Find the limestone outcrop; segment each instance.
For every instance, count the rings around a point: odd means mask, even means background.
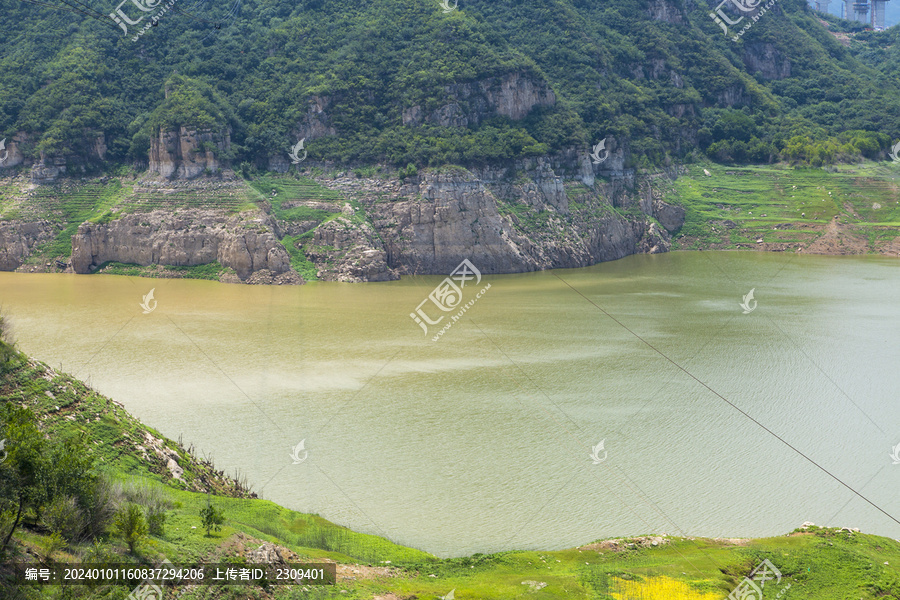
[[[264,216],[250,220],[238,215],[229,216],[223,211],[191,209],[172,212],[158,210],[150,212],[130,214],[106,224],[83,223],[73,237],[72,266],[76,273],[89,273],[105,262],[112,261],[142,265],[194,266],[217,262],[234,270],[241,281],[248,281],[255,273],[265,271],[274,276],[292,272],[289,256],[273,232],[274,222],[270,217]],[[303,282],[296,275],[294,283]]]
[[[4,149],[0,151],[0,168],[9,168],[17,166],[25,162],[25,157],[22,148],[23,144],[27,144],[28,140],[28,135],[24,132],[17,132],[15,136],[5,138],[4,145]]]
[[[58,233],[51,222],[44,220],[30,222],[14,221],[0,222],[0,271],[13,271],[18,268],[37,246],[52,239]]]
[[[417,125],[426,121],[443,126],[465,127],[478,124],[488,116],[504,116],[516,120],[523,119],[537,106],[553,106],[556,102],[556,96],[546,83],[527,73],[515,72],[498,77],[492,77],[474,82],[461,83],[445,86],[445,95],[448,99],[447,103],[428,114],[419,106],[408,107],[402,111],[403,125]]]
[[[169,131],[161,130],[150,140],[149,171],[158,174],[164,178],[192,179],[204,174],[220,172],[221,166],[216,154],[220,154],[230,149],[230,130],[215,133],[210,131],[198,131],[181,126],[179,129]]]
[[[332,220],[318,227],[315,232],[313,242],[305,251],[307,258],[316,264],[323,266],[333,264],[333,268],[321,268],[318,275],[321,279],[350,282],[387,281],[399,279],[398,271],[389,267],[387,259],[387,253],[375,230],[367,223],[353,219],[353,209],[347,205],[342,216]]]
[[[743,45],[743,61],[749,73],[758,75],[767,80],[778,80],[790,77],[792,65],[790,60],[775,48],[773,44],[766,42],[756,42]]]
[[[383,280],[386,268],[393,274],[447,274],[464,259],[469,259],[484,273],[508,273],[585,266],[639,252],[665,252],[671,247],[668,228],[680,228],[678,208],[659,202],[649,204],[647,216],[663,216],[663,228],[646,218],[624,216],[609,202],[628,203],[624,178],[590,187],[557,176],[545,161],[539,161],[528,177],[512,181],[502,169],[475,173],[462,169],[443,169],[406,182],[344,179],[331,184],[358,199],[371,226],[358,224],[359,219],[336,219],[316,230],[314,245],[307,249],[307,256],[325,272],[326,278],[350,281]],[[356,271],[350,273],[348,261],[356,263]],[[328,247],[328,252],[319,252],[318,247]],[[356,254],[349,252],[352,248],[360,248]],[[368,255],[370,262],[360,261]],[[377,279],[367,277],[373,272]]]

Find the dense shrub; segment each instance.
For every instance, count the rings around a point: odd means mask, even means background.
[[[139,543],[148,534],[148,528],[142,508],[137,504],[129,502],[122,506],[116,514],[114,522],[114,527],[117,533],[121,536],[128,546],[130,552],[134,554]]]

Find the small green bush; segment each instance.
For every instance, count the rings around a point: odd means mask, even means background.
[[[138,543],[148,534],[148,528],[143,511],[139,505],[134,503],[129,502],[118,511],[115,518],[114,527],[127,543],[130,553],[134,554]]]
[[[207,507],[200,510],[200,515],[202,520],[202,524],[208,537],[211,535],[211,531],[215,530],[217,532],[221,530],[221,524],[224,523],[224,510],[213,506],[209,501]]]
[[[160,537],[164,535],[165,531],[166,513],[165,511],[155,512],[148,511],[147,520],[149,532],[152,535]]]
[[[60,496],[53,499],[51,503],[45,507],[41,515],[41,523],[54,534],[58,534],[65,540],[69,542],[77,542],[85,528],[86,520],[75,499],[70,496]]]

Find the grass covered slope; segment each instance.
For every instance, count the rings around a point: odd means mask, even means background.
[[[687,219],[676,240],[676,249],[720,249],[735,248],[839,254],[881,253],[897,256],[900,252],[900,182],[900,166],[892,163],[864,163],[835,169],[789,168],[781,165],[732,167],[713,165],[687,167],[687,174],[668,184],[665,200],[684,206]]]
[[[76,532],[55,512],[60,500],[51,493],[31,501],[6,551],[6,561],[75,563],[101,560],[153,565],[166,558],[173,562],[231,562],[238,567],[259,560],[258,548],[276,549],[291,561],[337,561],[338,585],[325,588],[167,587],[165,598],[196,600],[335,598],[396,600],[441,598],[453,590],[458,599],[561,598],[612,600],[641,599],[708,600],[724,598],[765,558],[782,571],[782,581],[765,589],[767,598],[789,585],[781,598],[821,600],[900,598],[900,542],[855,531],[807,527],[781,537],[753,540],[718,540],[656,536],[604,541],[562,551],[514,551],[442,560],[374,536],[355,533],[316,516],[298,513],[254,497],[246,488],[130,416],[122,408],[81,383],[0,344],[0,407],[4,416],[2,436],[8,438],[9,459],[0,465],[0,541],[9,530],[17,491],[7,484],[20,475],[25,444],[10,416],[23,408],[35,414],[38,431],[55,445],[66,439],[84,442],[83,464],[91,466],[84,478],[107,478],[113,511],[136,505],[142,514],[165,514],[150,530],[135,538],[133,552],[117,519],[94,532]],[[8,572],[0,567],[0,594],[5,598],[124,599],[131,589],[123,586],[66,587],[56,587],[11,589],[5,581]],[[220,527],[206,534],[199,515],[208,502],[225,515]]]

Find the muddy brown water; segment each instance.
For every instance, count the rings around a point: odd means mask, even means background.
[[[316,513],[343,525],[445,556],[519,548],[562,549],[609,536],[649,534],[738,537],[782,534],[808,520],[900,538],[900,525],[839,483],[837,478],[900,520],[900,466],[890,456],[900,440],[900,260],[882,257],[820,257],[776,253],[686,252],[628,258],[583,269],[485,277],[461,290],[467,309],[436,342],[431,337],[460,310],[444,313],[428,298],[444,277],[419,277],[378,284],[311,283],[300,287],[240,286],[201,281],[0,273],[0,304],[13,321],[20,347],[41,360],[75,374],[166,435],[193,444],[229,473],[239,469],[262,496],[297,510]],[[420,306],[429,319],[446,318],[426,333],[409,316]],[[140,301],[153,288],[155,309],[145,315]],[[754,295],[747,315],[739,304],[752,288]]]

